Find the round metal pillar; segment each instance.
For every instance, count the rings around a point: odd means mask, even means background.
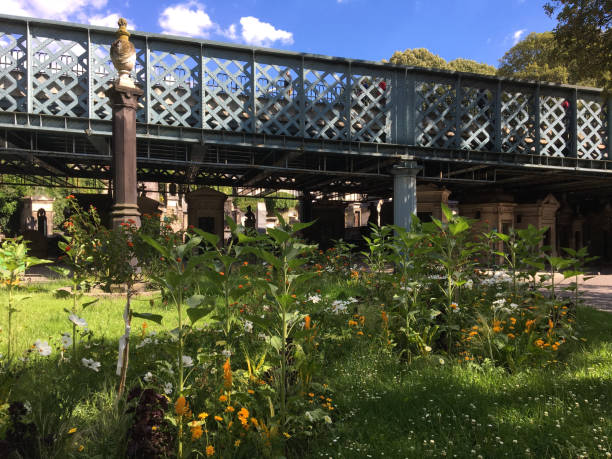
[[[416,214],[417,209],[416,186],[416,176],[421,168],[417,165],[416,161],[406,161],[393,167],[391,172],[394,177],[393,194],[394,225],[408,229],[410,229],[412,215]]]

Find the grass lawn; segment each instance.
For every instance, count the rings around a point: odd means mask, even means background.
[[[533,457],[537,458],[610,457],[612,446],[612,314],[581,307],[576,320],[580,336],[587,340],[573,343],[558,360],[542,368],[529,368],[513,373],[492,366],[454,363],[440,355],[409,363],[400,361],[396,354],[387,354],[372,340],[364,340],[361,346],[340,345],[326,365],[324,373],[333,395],[333,423],[325,433],[314,438],[303,450],[304,457],[370,457]],[[103,364],[100,373],[66,365],[58,365],[57,357],[37,360],[34,367],[0,374],[0,400],[28,400],[32,405],[34,419],[42,434],[58,431],[66,432],[61,443],[46,457],[124,457],[126,433],[130,420],[112,400],[117,381],[115,370],[117,341],[123,332],[123,299],[106,297],[79,314],[86,319],[95,337],[104,339],[83,349],[84,356],[91,356]],[[58,344],[62,333],[72,330],[64,308],[70,308],[69,300],[54,299],[51,290],[65,284],[29,285],[18,293],[32,296],[20,304],[14,317],[15,355],[22,355],[37,338]],[[135,302],[134,309],[140,312],[153,312],[164,316],[163,326],[147,322],[147,332],[170,330],[176,326],[175,312],[156,299],[152,307],[148,297]],[[129,376],[133,383],[147,371],[149,362],[163,357],[141,349],[133,349]],[[2,324],[6,324],[6,294],[1,292]],[[143,321],[135,318],[132,333],[139,337]],[[3,326],[0,352],[6,352],[5,330]],[[78,427],[75,434],[66,433],[73,427]],[[324,346],[339,346],[333,342]]]

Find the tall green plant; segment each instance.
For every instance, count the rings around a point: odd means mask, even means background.
[[[13,350],[12,347],[13,338],[12,333],[12,319],[14,312],[18,312],[14,305],[29,297],[25,296],[15,296],[14,292],[29,267],[49,262],[50,261],[28,256],[27,242],[23,241],[21,237],[5,240],[0,247],[0,277],[3,285],[8,289],[7,315],[7,359],[10,364]]]
[[[267,233],[271,247],[270,251],[261,246],[251,249],[257,256],[268,264],[272,272],[270,281],[260,282],[266,292],[266,296],[273,306],[272,314],[266,319],[253,317],[253,321],[269,333],[270,337],[269,343],[276,352],[277,360],[279,366],[278,393],[280,424],[281,429],[286,428],[288,417],[288,371],[292,353],[289,347],[290,342],[298,324],[307,316],[299,311],[300,301],[304,295],[303,285],[317,274],[312,271],[308,271],[301,269],[308,260],[308,254],[316,247],[303,243],[295,234],[309,226],[313,223],[297,223],[292,225],[286,222],[278,213],[280,228],[269,228]],[[243,235],[244,242],[253,240]]]

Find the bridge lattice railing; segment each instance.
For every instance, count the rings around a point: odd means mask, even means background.
[[[286,136],[349,142],[389,143],[434,148],[521,153],[599,160],[609,158],[611,104],[603,101],[600,90],[519,81],[316,56],[146,34],[134,33],[132,39],[137,51],[137,61],[132,77],[145,92],[138,109],[137,121],[149,125]],[[108,54],[115,34],[105,29],[32,20],[0,17],[0,112],[17,112],[110,121],[112,112],[106,92],[116,75]]]

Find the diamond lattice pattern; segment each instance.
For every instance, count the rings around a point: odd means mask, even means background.
[[[605,143],[606,133],[605,131],[606,127],[604,121],[607,117],[601,101],[578,99],[577,110],[578,153],[578,157],[584,159],[608,159],[608,147]]]
[[[254,66],[256,70],[256,99],[255,103],[257,118],[257,132],[280,135],[295,136],[300,135],[300,113],[298,100],[300,91],[299,84],[299,72],[297,66],[286,66],[258,63]]]
[[[61,116],[86,117],[88,113],[88,78],[87,41],[83,39],[77,39],[73,40],[65,39],[60,40],[44,36],[44,32],[39,35],[34,30],[31,37],[32,51],[32,88],[33,92],[32,103],[33,112]]]
[[[390,100],[391,88],[391,77],[359,75],[352,75],[351,80],[351,137],[353,141],[384,143],[390,141],[391,124],[390,115],[391,104]]]
[[[540,99],[540,124],[541,148],[540,155],[562,157],[569,155],[570,114],[569,110],[563,107],[564,98],[552,96],[542,96]]]
[[[253,120],[251,92],[251,76],[253,72],[251,64],[245,61],[225,59],[216,57],[206,57],[204,65],[205,69],[204,84],[205,89],[204,96],[205,109],[204,128],[216,130],[229,130],[235,132],[251,132]]]
[[[533,94],[518,92],[503,91],[501,104],[502,120],[501,125],[502,147],[502,151],[506,152],[521,153],[531,153],[535,152],[535,124],[534,101]]]
[[[320,138],[332,140],[344,140],[348,138],[347,115],[347,98],[345,92],[347,81],[346,74],[334,72],[330,70],[304,69],[305,118],[305,137],[314,138]]]
[[[26,40],[24,35],[19,33],[4,33],[0,32],[0,111],[12,111],[23,112],[27,111],[27,99],[26,92],[27,88],[26,55]]]
[[[201,113],[200,56],[176,52],[171,52],[163,50],[150,50],[150,73],[149,78],[150,86],[150,123],[174,126],[196,127],[201,126]]]
[[[453,85],[445,83],[416,82],[416,139],[417,145],[429,147],[436,147],[449,148],[453,146],[456,129],[454,121],[453,109],[456,97]]]

